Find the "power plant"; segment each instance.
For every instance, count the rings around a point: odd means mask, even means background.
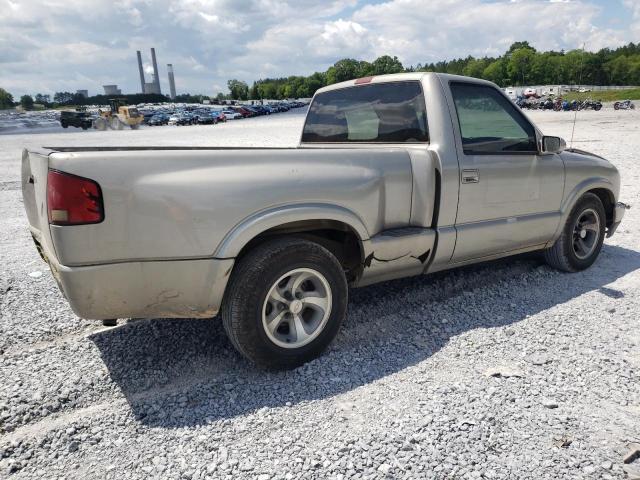
[[[153,69],[154,71],[152,79],[153,84],[155,85],[153,93],[161,94],[160,84],[159,79],[159,74],[156,60],[155,49],[151,47],[151,54]]]
[[[146,82],[141,52],[137,50],[137,57],[140,79],[141,89],[142,93],[149,94],[161,94],[160,80],[155,52],[155,48],[150,48],[153,72],[151,75],[151,82]],[[170,98],[174,99],[176,95],[175,88],[175,82],[173,68],[172,64],[167,64],[170,90]]]
[[[171,99],[175,99],[176,95],[175,82],[173,68],[172,64],[167,64],[168,74],[169,83],[170,89],[170,97]]]
[[[143,65],[142,61],[141,52],[137,50],[137,56],[139,71],[141,86],[141,92],[145,94],[145,81]]]

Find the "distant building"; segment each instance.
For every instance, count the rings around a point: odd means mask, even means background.
[[[105,85],[103,86],[105,95],[120,95],[122,94],[120,89],[119,89],[117,85]]]
[[[88,98],[88,90],[78,90],[77,89],[76,94],[81,95],[85,98]]]

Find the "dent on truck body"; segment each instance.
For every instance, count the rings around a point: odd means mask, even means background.
[[[417,275],[424,273],[432,254],[437,233],[432,229],[413,227],[407,227],[384,231],[365,242],[365,258],[363,262],[363,271],[358,285],[362,286],[376,282],[408,276]]]

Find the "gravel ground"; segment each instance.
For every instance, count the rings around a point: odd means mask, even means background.
[[[640,442],[640,270],[640,206],[629,211],[616,236],[608,239],[598,262],[588,271],[566,275],[549,269],[533,255],[422,277],[401,280],[351,291],[347,323],[326,355],[294,371],[274,373],[257,370],[236,355],[217,320],[131,320],[111,329],[77,318],[68,307],[29,238],[19,187],[20,148],[53,145],[295,145],[304,115],[291,113],[216,126],[147,128],[139,131],[101,132],[70,131],[0,137],[0,478],[160,478],[164,479],[245,478],[271,479],[310,478],[423,478],[588,479],[633,478],[631,469],[640,470],[640,459],[626,466],[622,461],[632,442]],[[622,171],[622,201],[639,205],[640,112],[607,110],[579,113],[574,145],[609,158]],[[570,137],[573,113],[535,112],[531,115],[546,133]]]

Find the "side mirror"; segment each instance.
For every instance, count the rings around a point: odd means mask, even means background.
[[[566,149],[566,144],[565,140],[559,137],[551,136],[543,136],[541,140],[541,153],[551,154],[556,153],[560,153]]]

